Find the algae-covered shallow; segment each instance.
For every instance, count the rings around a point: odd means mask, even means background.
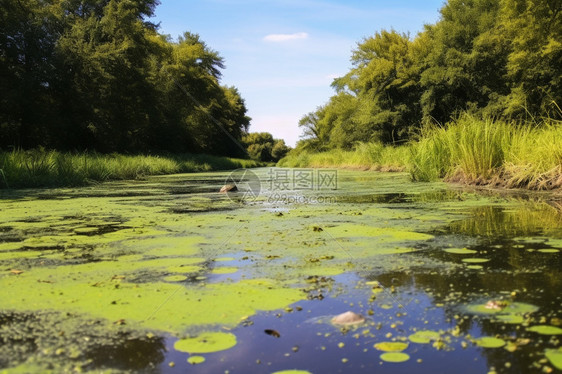
[[[534,194],[527,196],[463,190],[440,183],[410,183],[406,174],[313,170],[255,169],[262,184],[260,197],[237,193],[217,193],[228,178],[229,172],[152,177],[144,181],[110,183],[76,189],[1,191],[0,201],[0,372],[143,371],[147,372],[236,373],[308,372],[312,373],[477,372],[547,372],[560,369],[560,333],[562,325],[562,279],[561,275],[562,215],[551,202],[553,195]],[[360,324],[338,325],[329,321],[349,311],[363,317]],[[318,182],[303,189],[304,181]]]

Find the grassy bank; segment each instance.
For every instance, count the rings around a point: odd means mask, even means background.
[[[487,120],[479,120],[469,116],[465,116],[447,127],[426,129],[419,141],[411,144],[410,172],[414,180],[427,181],[443,178],[450,181],[481,185],[491,185],[512,188],[525,188],[539,190],[562,189],[562,124],[551,121],[536,125],[519,125],[512,123]]]
[[[360,143],[351,151],[336,149],[324,152],[313,153],[304,151],[303,152],[293,151],[278,163],[278,167],[315,168],[340,168],[383,171],[405,171],[408,164],[409,157],[409,147],[392,147],[384,146],[379,143]]]
[[[250,160],[236,159],[216,156],[183,154],[166,156],[150,156],[138,155],[132,156],[116,154],[105,155],[93,153],[63,153],[55,151],[34,150],[26,151],[0,152],[0,188],[50,187],[61,186],[78,186],[111,180],[135,179],[150,175],[154,175],[221,170],[261,166],[257,162]]]
[[[408,170],[415,181],[432,181],[441,179],[469,184],[497,186],[511,188],[524,188],[536,190],[562,189],[562,124],[554,121],[547,121],[543,123],[523,125],[512,123],[480,119],[467,115],[443,127],[426,127],[417,140],[401,147],[385,147],[379,144],[360,144],[352,151],[335,150],[321,153],[293,152],[280,162],[279,166],[290,167],[324,167],[359,168],[367,170]]]

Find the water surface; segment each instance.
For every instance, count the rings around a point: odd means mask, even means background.
[[[271,373],[288,370],[316,373],[432,373],[436,372],[487,373],[558,372],[561,368],[562,280],[561,276],[562,216],[553,195],[469,191],[439,183],[411,183],[405,174],[339,171],[336,185],[299,187],[273,183],[280,174],[263,168],[255,171],[262,183],[259,196],[217,193],[229,176],[228,172],[153,177],[138,182],[115,182],[77,189],[2,191],[0,197],[0,369],[24,372],[98,370],[173,373]],[[345,327],[331,325],[332,316],[351,310],[366,317],[365,324]]]

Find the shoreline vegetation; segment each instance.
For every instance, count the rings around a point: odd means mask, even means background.
[[[376,142],[368,143],[357,143],[353,150],[334,149],[322,152],[313,152],[296,148],[280,161],[278,166],[284,167],[348,168],[353,169],[387,171],[408,171],[414,181],[426,182],[440,180],[471,185],[483,185],[507,188],[522,188],[532,190],[562,190],[562,123],[554,120],[547,120],[539,124],[527,124],[523,125],[510,122],[482,119],[469,115],[465,115],[445,126],[425,126],[417,139],[400,146],[385,145]]]
[[[528,124],[482,119],[466,114],[444,126],[425,126],[416,139],[400,146],[384,145],[378,142],[357,143],[352,150],[335,149],[319,152],[296,148],[278,162],[277,167],[304,168],[334,168],[390,172],[408,172],[414,181],[425,182],[443,180],[447,182],[503,188],[516,188],[532,190],[562,190],[562,122],[553,120],[546,120],[539,124]],[[218,156],[186,154],[150,155],[134,155],[87,153],[68,153],[40,149],[0,152],[0,188],[72,187],[113,180],[137,179],[152,175],[213,171],[264,166],[264,162]]]
[[[16,150],[9,152],[0,152],[0,189],[11,188],[71,187],[83,186],[98,182],[114,180],[126,180],[137,179],[152,175],[213,171],[263,166],[265,164],[258,161],[200,154],[141,155],[105,154],[82,152],[84,153],[69,153],[39,149],[32,150]]]

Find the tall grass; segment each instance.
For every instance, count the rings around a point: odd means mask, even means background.
[[[483,184],[501,186],[512,188],[525,188],[539,190],[562,188],[562,123],[550,119],[542,123],[522,124],[479,118],[469,115],[464,115],[445,126],[425,126],[418,138],[407,145],[398,147],[384,146],[379,143],[358,143],[353,151],[338,150],[316,153],[295,150],[277,164],[282,167],[329,167],[352,168],[367,170],[408,170],[414,181],[433,181],[441,179],[472,184]]]
[[[443,128],[426,128],[417,142],[411,144],[410,172],[414,180],[423,181],[430,181],[442,178],[476,184],[488,184],[535,189],[552,189],[562,187],[562,124],[550,121],[537,125],[523,125],[501,121],[483,120],[467,115]]]
[[[508,123],[488,120],[478,120],[469,116],[465,116],[445,128],[433,127],[425,128],[419,141],[411,145],[411,173],[414,180],[428,181],[448,176],[459,175],[470,179],[489,178],[504,162],[507,149],[511,143],[511,139],[514,134],[520,131],[518,127]]]
[[[323,168],[345,168],[365,170],[381,170],[394,171],[405,170],[406,164],[408,157],[408,151],[407,147],[391,147],[385,146],[380,143],[358,143],[353,150],[345,150],[337,149],[329,151],[316,153],[306,152],[292,152],[277,164],[281,167],[300,167]]]
[[[139,179],[145,176],[152,175],[234,169],[261,166],[255,161],[205,155],[196,155],[186,154],[163,156],[152,156],[138,155],[132,156],[117,154],[105,155],[94,153],[65,153],[37,149],[27,151],[17,150],[9,152],[0,152],[0,188],[44,187],[65,186],[78,186],[110,180]]]

